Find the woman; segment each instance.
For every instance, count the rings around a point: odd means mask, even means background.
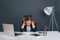
[[[23,19],[23,22],[21,26],[21,31],[26,31],[30,32],[31,31],[35,32],[36,31],[36,27],[35,22],[32,17],[31,15],[25,15]]]

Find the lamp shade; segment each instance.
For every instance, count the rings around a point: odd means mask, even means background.
[[[46,15],[51,15],[54,7],[48,7],[44,8],[44,11]]]

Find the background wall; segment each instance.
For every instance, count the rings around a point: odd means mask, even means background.
[[[59,32],[60,30],[60,0],[56,0],[56,15],[59,27]]]
[[[23,18],[24,15],[32,15],[36,22],[37,26],[37,30],[43,30],[43,28],[46,24],[48,27],[50,17],[45,14],[43,10],[46,6],[54,6],[56,10],[55,11],[57,12],[55,12],[58,23],[59,27],[60,25],[59,21],[60,17],[59,19],[60,15],[59,17],[60,10],[59,12],[60,8],[59,10],[59,1],[55,0],[0,0],[0,31],[3,31],[2,24],[3,23],[9,23],[14,24],[14,27],[15,31],[19,31],[20,30],[21,22]],[[54,30],[56,30],[56,27],[54,25]],[[58,5],[57,6],[57,4],[58,4]],[[50,28],[50,30],[51,30],[51,29]]]

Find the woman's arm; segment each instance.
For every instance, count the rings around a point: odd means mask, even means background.
[[[21,29],[24,29],[25,23],[25,21],[24,21],[21,27]]]
[[[32,27],[34,30],[35,26],[35,21],[32,21]]]
[[[34,20],[32,23],[32,31],[35,32],[37,31],[36,24]]]

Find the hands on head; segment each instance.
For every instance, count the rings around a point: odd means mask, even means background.
[[[32,23],[32,28],[35,28],[35,22],[32,18],[31,16],[24,16],[24,20],[22,25],[21,28],[24,29],[25,25],[30,26]]]

